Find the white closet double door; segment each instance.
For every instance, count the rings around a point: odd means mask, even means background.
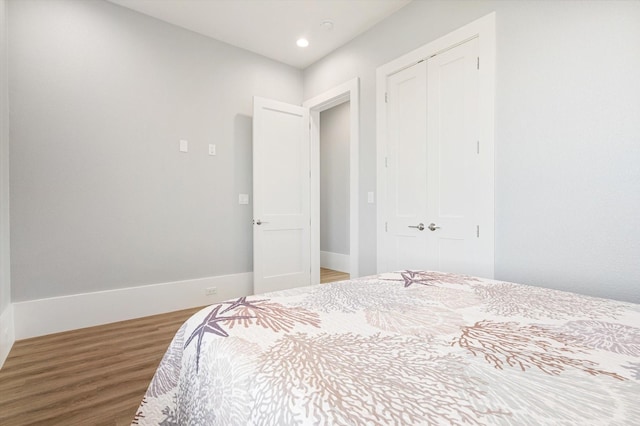
[[[488,208],[482,198],[488,185],[493,185],[493,176],[486,173],[486,160],[481,152],[482,148],[478,135],[478,40],[472,39],[387,77],[386,130],[385,209],[384,256],[387,270],[412,269],[427,269],[489,277],[493,275],[493,207]]]

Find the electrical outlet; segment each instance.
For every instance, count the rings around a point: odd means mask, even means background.
[[[207,295],[208,296],[217,294],[217,288],[215,287],[210,287],[205,289],[205,295]]]

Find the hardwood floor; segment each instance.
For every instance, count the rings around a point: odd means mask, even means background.
[[[186,310],[23,340],[16,342],[0,372],[0,425],[129,425],[157,367],[173,336],[182,323],[201,307]]]
[[[345,280],[349,279],[349,274],[329,269],[325,268],[321,268],[320,271],[321,279],[321,283],[327,283],[337,281]]]
[[[143,397],[157,367],[173,336],[182,323],[201,308],[195,308],[175,312],[17,341],[14,345],[0,373],[0,426],[46,425],[129,425]],[[348,274],[321,267],[321,282],[325,283],[348,279]]]

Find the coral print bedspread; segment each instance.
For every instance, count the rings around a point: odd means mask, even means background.
[[[159,367],[134,420],[135,425],[279,425],[312,424],[361,425],[392,424],[435,424],[590,425],[595,424],[640,425],[640,305],[601,299],[535,287],[438,272],[404,271],[366,278],[241,298],[213,305],[197,313],[180,328]]]

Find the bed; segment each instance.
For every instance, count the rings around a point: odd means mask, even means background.
[[[345,425],[404,424],[513,424],[517,425],[564,424],[640,424],[640,305],[597,298],[531,286],[432,271],[402,271],[363,278],[241,298],[216,304],[199,311],[181,326],[163,358],[132,423],[138,425],[250,425],[337,424]]]

